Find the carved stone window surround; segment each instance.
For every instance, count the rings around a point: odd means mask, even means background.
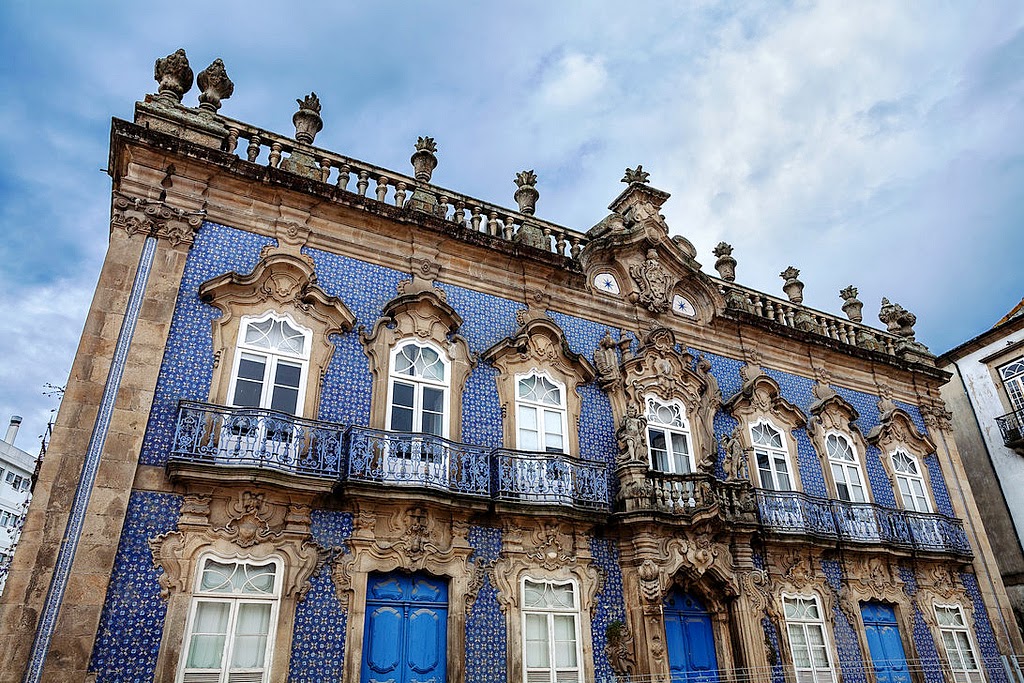
[[[566,453],[579,455],[579,423],[582,401],[577,389],[595,378],[595,371],[590,362],[570,349],[563,331],[553,320],[533,310],[519,312],[520,328],[515,335],[499,342],[483,353],[482,357],[493,364],[498,371],[496,380],[498,393],[502,408],[504,443],[511,447],[516,447],[518,436],[516,408],[518,384],[519,380],[532,374],[545,376],[563,387],[568,432]]]
[[[833,389],[819,382],[812,390],[818,399],[811,407],[812,418],[807,422],[807,430],[818,455],[823,475],[829,495],[838,499],[838,489],[833,474],[826,441],[830,434],[847,441],[854,455],[867,502],[871,502],[873,498],[870,481],[867,476],[865,461],[867,450],[867,443],[855,423],[859,416],[854,407],[837,395]]]
[[[894,454],[899,451],[909,454],[916,461],[919,477],[923,481],[930,513],[936,510],[930,469],[925,466],[924,457],[936,452],[936,446],[929,436],[918,431],[909,415],[901,409],[893,408],[883,413],[879,424],[868,433],[866,440],[881,451],[881,460],[897,501],[903,510],[914,510],[914,506],[909,504],[899,486],[893,460]]]
[[[316,416],[319,407],[320,381],[330,361],[334,348],[329,336],[350,330],[356,318],[340,299],[328,295],[317,285],[312,259],[292,251],[268,247],[264,251],[259,262],[250,274],[227,273],[203,283],[199,289],[200,299],[218,308],[223,314],[212,322],[213,346],[215,353],[214,371],[210,391],[210,402],[224,405],[230,403],[229,390],[236,361],[233,356],[243,319],[272,313],[290,319],[296,326],[313,330],[309,359],[309,376],[301,403],[305,416]]]
[[[444,291],[434,286],[416,270],[412,279],[399,282],[399,295],[386,304],[381,315],[369,333],[362,331],[361,340],[374,378],[371,400],[370,427],[387,430],[391,387],[390,366],[395,350],[408,341],[431,347],[443,355],[448,371],[448,382],[446,414],[448,429],[447,438],[458,441],[461,437],[462,393],[469,375],[476,362],[466,340],[456,332],[463,322],[457,312],[447,303]]]

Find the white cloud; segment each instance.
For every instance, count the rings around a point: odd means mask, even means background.
[[[585,105],[594,100],[604,89],[609,79],[603,61],[600,57],[589,56],[573,52],[564,55],[545,73],[538,89],[537,98],[540,106],[558,109],[566,109]]]

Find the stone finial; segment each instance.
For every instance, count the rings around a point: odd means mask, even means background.
[[[803,299],[803,292],[804,284],[798,278],[800,271],[792,266],[790,266],[780,273],[780,277],[784,280],[783,290],[791,302],[798,304],[802,303]]]
[[[295,101],[299,106],[298,110],[293,116],[293,123],[296,129],[295,139],[299,142],[307,144],[312,144],[316,134],[323,128],[323,121],[320,115],[321,109],[321,104],[315,92],[311,92],[311,94]]]
[[[414,169],[414,176],[418,182],[426,183],[430,181],[432,174],[438,163],[436,155],[437,146],[433,138],[428,136],[419,136],[415,147],[415,151],[410,159]]]
[[[207,68],[200,72],[196,79],[196,83],[202,91],[199,96],[200,109],[214,114],[221,106],[222,99],[227,99],[233,94],[234,84],[228,76],[223,61],[218,57]]]
[[[914,339],[914,332],[913,327],[916,323],[916,316],[898,304],[891,303],[887,298],[883,297],[881,301],[881,308],[879,314],[879,320],[883,323],[887,325],[887,330],[892,334],[912,340]]]
[[[186,92],[191,89],[193,82],[193,73],[191,69],[184,49],[179,48],[172,54],[156,60],[154,70],[154,77],[159,85],[158,95],[175,103],[179,103]]]
[[[840,291],[839,296],[845,301],[841,308],[851,321],[858,323],[862,322],[863,318],[862,314],[863,304],[857,297],[858,293],[858,289],[852,285],[850,285]]]
[[[627,168],[623,177],[620,182],[629,184],[636,183],[646,184],[649,180],[650,174],[644,171],[641,164],[634,169]]]
[[[525,170],[518,173],[514,181],[517,186],[517,189],[514,195],[514,199],[518,203],[520,212],[529,215],[534,214],[539,193],[535,186],[537,182],[537,177],[533,170]]]
[[[737,262],[735,258],[731,256],[734,247],[723,241],[713,249],[713,253],[717,258],[714,266],[719,273],[722,279],[730,282],[735,281],[735,269]]]

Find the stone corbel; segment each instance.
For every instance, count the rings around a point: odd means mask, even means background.
[[[173,246],[181,244],[192,244],[196,233],[202,225],[204,213],[191,212],[171,207],[163,201],[144,199],[114,191],[112,203],[111,227],[125,230],[129,236],[140,234],[165,239]]]

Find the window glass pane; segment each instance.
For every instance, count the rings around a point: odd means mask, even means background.
[[[230,603],[202,601],[197,603],[186,666],[190,668],[220,668],[222,661],[230,608]]]
[[[205,563],[200,585],[200,591],[207,592],[229,593],[233,592],[233,578],[237,568],[237,563],[223,563],[210,559]]]
[[[403,347],[396,355],[395,362],[395,366],[393,372],[397,374],[410,375],[414,375],[414,366],[417,354],[417,348],[413,345],[408,345]]]
[[[244,573],[244,580],[238,588],[239,592],[247,594],[272,594],[274,591],[274,587],[276,575],[276,569],[275,565],[259,565],[243,565]]]
[[[436,413],[424,412],[422,416],[422,425],[421,429],[422,433],[437,436],[443,436],[443,415]]]
[[[295,414],[297,408],[298,398],[298,390],[294,388],[275,386],[273,392],[270,408],[273,410],[290,414]]]
[[[574,606],[574,596],[573,587],[568,584],[549,584],[549,588],[548,593],[550,597],[549,606],[555,608],[572,609]]]
[[[657,471],[670,472],[670,466],[668,460],[668,456],[666,436],[665,432],[659,429],[651,428],[648,433],[648,442],[651,453],[652,463],[652,468]]]
[[[444,380],[444,367],[439,354],[429,347],[419,347],[417,357],[415,363],[415,372],[417,376],[427,379],[440,382]]]
[[[429,387],[423,387],[423,410],[435,413],[443,413],[443,404],[444,392],[440,389]]]
[[[282,387],[298,388],[300,386],[301,372],[301,366],[292,363],[278,362],[275,377],[275,384]]]
[[[529,607],[534,607],[543,605],[544,595],[544,586],[541,584],[536,584],[527,580],[524,585],[524,606]]]
[[[260,668],[264,665],[266,644],[269,627],[271,607],[270,603],[243,603],[239,605],[231,664],[232,668]]]
[[[537,409],[529,406],[519,406],[518,413],[518,442],[520,450],[535,451],[540,450]]]
[[[393,385],[392,394],[392,405],[404,407],[412,409],[414,404],[414,385],[396,381]]]
[[[392,412],[390,430],[402,432],[413,432],[413,412],[411,408],[393,407]]]
[[[547,619],[545,615],[537,614],[527,614],[525,618],[526,622],[526,666],[531,667],[546,667],[550,666]]]
[[[554,615],[555,659],[555,666],[560,668],[577,666],[577,653],[575,633],[575,618],[571,615]]]

